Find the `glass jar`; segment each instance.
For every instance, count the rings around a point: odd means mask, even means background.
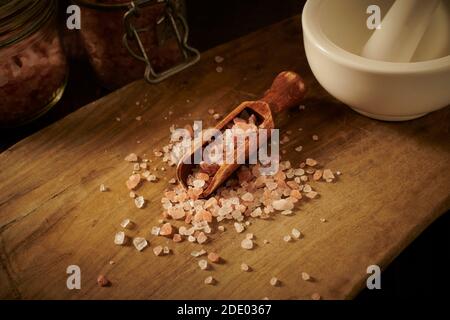
[[[64,91],[67,80],[67,61],[60,40],[57,27],[57,0],[41,0],[37,1],[21,0],[13,0],[0,4],[0,127],[12,127],[24,124],[38,117],[47,111],[59,101]]]
[[[200,53],[187,45],[188,30],[187,25],[182,15],[182,0],[142,0],[131,2],[127,0],[74,0],[73,2],[80,6],[82,20],[80,34],[91,64],[98,78],[103,86],[112,90],[145,76],[150,83],[158,82],[198,61]],[[182,34],[178,29],[184,29]]]

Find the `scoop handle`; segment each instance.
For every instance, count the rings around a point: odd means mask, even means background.
[[[306,93],[306,87],[304,82],[302,78],[296,73],[292,71],[283,71],[275,78],[272,84],[270,89],[266,91],[264,96],[261,100],[268,103],[273,113],[278,113],[300,104],[304,97]]]

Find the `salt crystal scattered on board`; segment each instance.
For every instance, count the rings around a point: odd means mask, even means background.
[[[206,251],[203,249],[199,251],[193,251],[191,254],[191,256],[196,257],[198,257],[206,254]]]
[[[197,237],[197,241],[200,245],[201,244],[205,243],[208,239],[208,238],[205,234],[204,232],[200,232],[198,236]]]
[[[224,60],[225,59],[221,56],[215,56],[214,60],[215,60],[216,63],[222,63]]]
[[[157,236],[159,236],[160,230],[162,228],[155,226],[153,226],[151,230],[151,234]]]
[[[176,243],[178,243],[182,241],[183,239],[181,235],[179,234],[174,234],[172,240]]]
[[[211,262],[216,263],[218,263],[220,261],[220,257],[217,253],[213,252],[211,252],[208,254],[208,258]]]
[[[142,251],[144,249],[148,246],[148,243],[146,239],[141,237],[137,237],[133,239],[133,244],[138,251]]]
[[[245,228],[241,223],[237,222],[235,222],[234,225],[236,232],[240,233],[244,231],[245,229]]]
[[[250,239],[244,238],[246,239],[242,240],[241,245],[242,248],[247,250],[251,250],[253,247],[253,241]]]
[[[313,199],[317,197],[318,193],[314,191],[313,191],[306,193],[306,197],[310,199]]]
[[[240,267],[241,269],[241,271],[248,272],[250,271],[250,267],[245,263],[242,263]]]
[[[327,180],[331,180],[335,179],[335,177],[333,173],[330,169],[324,169],[323,172],[323,179]]]
[[[201,270],[207,270],[208,268],[208,264],[207,260],[203,259],[199,261],[198,264]]]
[[[134,225],[134,223],[129,219],[125,219],[120,223],[122,224],[120,224],[122,228],[129,229],[133,229]]]
[[[296,239],[299,239],[301,237],[301,233],[298,229],[294,228],[293,228],[291,232],[292,236]]]
[[[205,284],[210,285],[214,285],[216,281],[212,276],[208,276],[204,281]]]
[[[132,174],[128,179],[126,183],[127,188],[131,190],[135,189],[139,184],[141,180],[141,176],[138,174]]]
[[[163,251],[163,247],[161,246],[157,246],[153,248],[153,252],[156,256],[160,256],[161,255]]]
[[[317,165],[319,163],[316,160],[311,158],[307,158],[305,162],[306,164],[307,165],[313,167]]]
[[[138,161],[138,158],[136,154],[134,153],[133,153],[129,154],[129,155],[125,157],[125,161],[130,162],[134,162]]]
[[[305,272],[303,272],[302,271],[301,276],[304,281],[308,281],[312,279],[311,278],[309,274]]]
[[[273,276],[270,280],[270,285],[274,286],[278,286],[279,285],[279,281],[278,278],[274,277]]]
[[[97,284],[101,287],[106,287],[111,285],[109,284],[111,284],[109,280],[106,276],[102,275],[99,275],[97,279]]]
[[[314,293],[311,295],[311,299],[314,300],[321,300],[321,297],[319,293]]]
[[[124,232],[122,231],[120,231],[115,234],[114,243],[117,245],[124,245],[126,241],[126,236]]]
[[[143,207],[145,203],[145,198],[144,200],[143,196],[139,196],[137,197],[136,197],[134,201],[135,201],[135,203],[136,207],[140,209],[143,208]]]
[[[173,232],[173,228],[171,224],[169,222],[164,224],[163,224],[160,229],[160,235],[163,236],[171,236]]]
[[[106,192],[108,190],[106,186],[103,184],[101,184],[99,189],[101,193],[102,192]]]

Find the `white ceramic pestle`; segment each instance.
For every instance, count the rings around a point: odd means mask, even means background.
[[[368,58],[378,60],[393,62],[410,62],[423,36],[429,25],[434,13],[441,0],[396,0],[381,22],[381,28],[375,30],[362,50],[362,56]]]

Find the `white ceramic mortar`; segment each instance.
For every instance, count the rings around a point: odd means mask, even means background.
[[[380,7],[382,15],[387,13],[394,0],[308,0],[304,8],[302,18],[304,45],[308,61],[313,72],[319,83],[332,95],[358,112],[375,119],[397,121],[413,119],[450,105],[450,0],[443,0],[437,10],[434,18],[413,58],[413,62],[406,63],[388,62],[368,59],[361,56],[361,51],[373,32],[367,28],[366,21],[369,16],[366,12],[368,6],[375,4]]]

